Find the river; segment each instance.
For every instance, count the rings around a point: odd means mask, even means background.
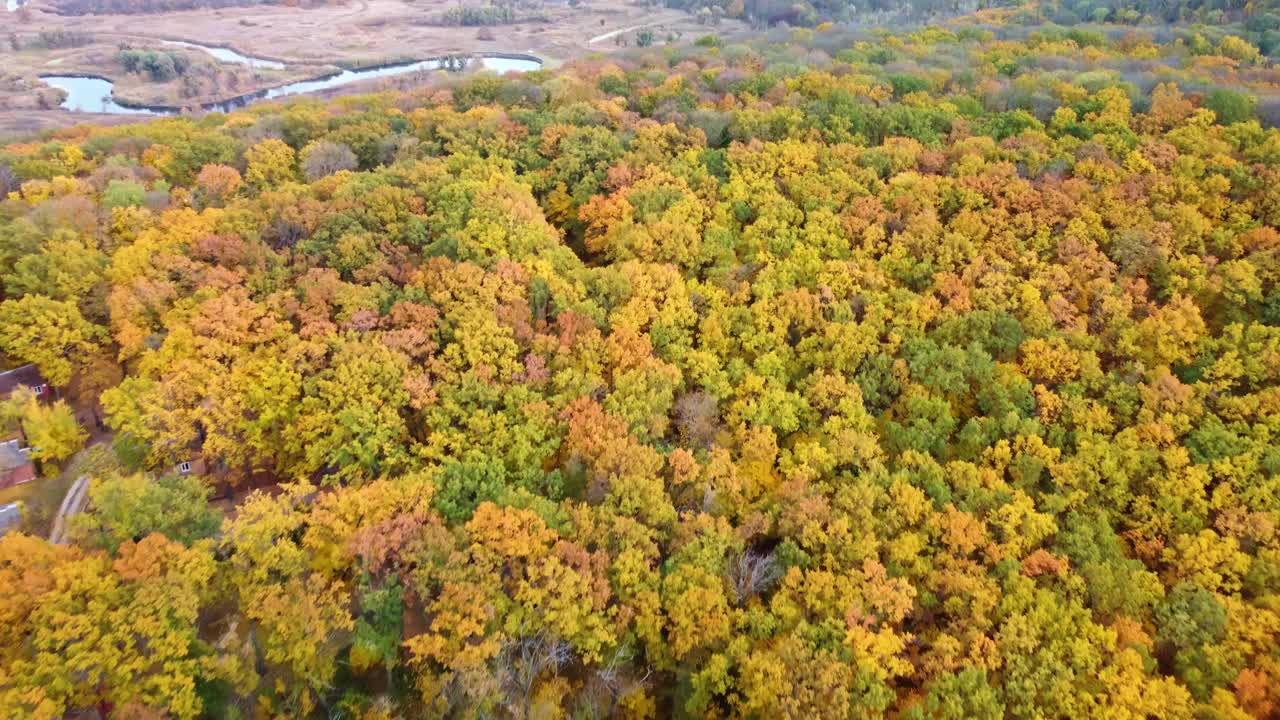
[[[163,44],[198,50],[206,53],[220,61],[228,63],[246,65],[250,67],[266,69],[284,69],[286,64],[278,61],[243,55],[229,48],[204,45],[182,41],[165,40]]]
[[[205,104],[202,109],[210,111],[230,112],[254,102],[330,89],[369,79],[390,77],[421,71],[446,69],[446,58],[432,58],[422,61],[389,65],[357,70],[343,70],[332,75],[290,83],[223,101]],[[130,105],[117,103],[113,98],[113,82],[106,78],[80,75],[46,75],[41,78],[46,83],[68,93],[60,107],[74,111],[116,114],[165,115],[179,113],[176,107]],[[531,56],[521,55],[488,55],[480,57],[481,69],[502,73],[531,71],[541,67],[542,61]],[[216,50],[232,54],[250,64],[257,62],[275,62],[241,55],[225,48],[210,48],[187,43],[181,44],[206,51]]]
[[[117,114],[133,114],[144,115],[155,114],[151,110],[124,106],[117,103],[112,99],[113,82],[103,78],[80,76],[45,76],[41,79],[49,85],[64,90],[67,94],[60,107],[72,111]]]

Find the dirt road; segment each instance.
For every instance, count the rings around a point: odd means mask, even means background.
[[[632,25],[634,26],[615,30],[598,35],[588,40],[588,45],[605,41],[618,35],[634,31],[645,27],[645,25]]]

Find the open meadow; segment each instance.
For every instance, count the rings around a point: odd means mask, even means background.
[[[191,108],[303,80],[334,74],[345,68],[362,68],[440,57],[498,53],[536,56],[549,68],[573,58],[635,44],[663,44],[709,31],[686,11],[633,5],[622,0],[594,0],[580,3],[542,2],[511,6],[510,15],[497,20],[461,15],[469,7],[442,0],[358,0],[314,6],[256,5],[121,13],[65,14],[83,7],[55,0],[32,0],[3,16],[0,49],[0,137],[16,136],[89,121],[108,125],[139,118],[104,113],[68,112],[60,108],[61,92],[40,79],[48,75],[101,77],[114,82],[114,99],[124,104]],[[714,28],[722,34],[742,31],[746,24],[725,20]],[[127,7],[142,9],[142,1]]]

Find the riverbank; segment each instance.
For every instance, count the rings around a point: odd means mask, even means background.
[[[542,60],[532,55],[511,53],[497,53],[490,55],[466,57],[449,56],[402,63],[394,63],[357,70],[341,70],[318,77],[263,89],[224,100],[182,106],[137,103],[115,95],[113,80],[95,75],[42,75],[40,80],[66,94],[59,107],[67,111],[122,115],[173,115],[190,108],[202,111],[231,112],[254,102],[329,90],[364,81],[427,72],[473,69],[500,73],[533,71],[542,67]]]
[[[135,15],[65,16],[49,14],[43,0],[28,0],[24,22],[15,22],[14,35],[29,48],[6,54],[0,73],[0,135],[36,132],[70,124],[57,96],[40,81],[41,76],[91,75],[112,80],[115,102],[128,106],[177,107],[203,106],[256,94],[273,88],[341,75],[344,71],[384,65],[397,60],[429,58],[452,54],[471,55],[527,54],[537,56],[549,67],[590,54],[615,50],[621,42],[633,42],[634,27],[653,29],[659,45],[669,39],[693,39],[704,33],[733,34],[746,26],[728,21],[715,28],[698,25],[690,15],[678,10],[643,8],[617,0],[547,5],[545,22],[528,22],[482,28],[438,26],[429,23],[450,5],[444,0],[427,0],[412,4],[397,0],[350,0],[346,3],[307,8],[267,5]],[[185,53],[195,62],[216,64],[195,82],[180,80],[158,83],[116,69],[115,56],[120,45],[174,50]],[[42,33],[57,32],[86,43],[73,47],[55,48],[33,47]],[[97,123],[100,116],[70,119]],[[324,84],[313,91],[328,92],[336,88]],[[239,57],[258,58],[259,62],[242,62]],[[365,86],[363,76],[350,84]]]
[[[73,76],[102,78],[110,81],[117,101],[135,106],[191,107],[239,96],[339,71],[335,65],[302,64],[268,68],[222,61],[202,48],[166,45],[168,41],[66,34],[54,36],[21,32],[0,40],[20,44],[20,50],[5,52],[0,71],[0,109],[38,113],[55,109],[59,104],[55,93],[45,91],[42,76]],[[127,71],[121,60],[121,51],[125,48],[146,53],[154,52],[182,62],[182,71],[172,70],[162,79],[150,73]],[[48,47],[52,39],[68,47]]]

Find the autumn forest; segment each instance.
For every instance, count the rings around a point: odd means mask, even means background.
[[[1280,74],[1269,54],[1279,25],[1074,28],[1010,7],[912,31],[851,32],[827,23],[734,43],[715,37],[503,77],[482,73],[324,102],[312,99],[114,127],[83,126],[0,147],[0,346],[6,367],[33,363],[57,394],[41,401],[22,391],[0,404],[0,421],[26,432],[44,473],[86,474],[89,501],[59,545],[27,527],[0,538],[0,718],[779,718],[1231,720],[1280,717],[1280,134],[1267,114]],[[101,427],[84,426],[72,408],[90,408]]]

